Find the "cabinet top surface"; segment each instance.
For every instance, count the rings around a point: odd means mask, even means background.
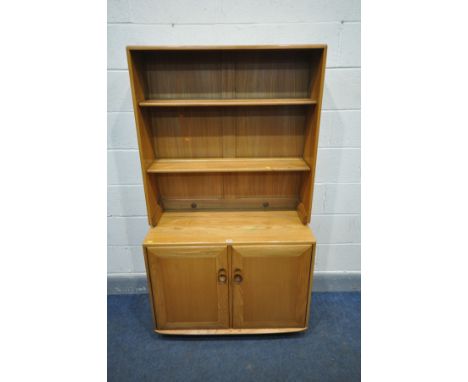
[[[308,226],[301,223],[295,211],[244,211],[240,212],[224,211],[217,212],[164,212],[157,226],[150,229],[144,241],[145,246],[157,245],[218,244],[232,243],[233,244],[266,243],[314,243],[316,240],[311,230]]]
[[[266,49],[270,50],[275,49],[326,49],[328,45],[324,44],[308,44],[290,45],[286,44],[284,45],[200,45],[194,46],[186,45],[158,46],[127,46],[127,51],[142,50],[245,50]]]

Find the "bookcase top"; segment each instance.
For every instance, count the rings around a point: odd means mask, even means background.
[[[264,50],[299,49],[326,49],[328,45],[324,44],[286,44],[282,45],[196,45],[192,46],[188,45],[156,46],[135,45],[127,46],[127,51],[148,50],[148,51],[155,50],[259,50],[266,49]]]

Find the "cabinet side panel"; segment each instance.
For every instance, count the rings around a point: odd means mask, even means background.
[[[306,316],[305,325],[303,326],[307,327],[309,323],[311,306],[312,302],[313,278],[314,279],[315,260],[316,254],[316,243],[312,243],[312,254],[310,264],[310,275],[308,292],[307,299],[307,312]]]
[[[147,283],[149,298],[151,311],[152,313],[154,328],[156,330],[158,326],[157,325],[154,300],[153,291],[149,266],[148,259],[148,255],[146,247],[143,246],[143,253],[147,278]]]

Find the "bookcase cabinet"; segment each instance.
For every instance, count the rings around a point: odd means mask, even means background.
[[[150,229],[143,244],[155,330],[167,334],[240,334],[300,331],[307,328],[315,251],[315,238],[307,225],[310,220],[326,57],[326,45],[279,46],[127,47],[127,53],[147,210]]]

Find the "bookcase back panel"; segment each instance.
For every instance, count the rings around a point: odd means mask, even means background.
[[[292,106],[270,107],[262,106],[260,107],[243,107],[229,108],[215,107],[193,108],[159,108],[151,110],[151,124],[154,149],[157,158],[196,158],[275,157],[302,157],[304,146],[304,135],[307,109],[302,106]]]
[[[246,55],[241,52],[237,52],[234,60],[234,88],[235,98],[305,98],[309,97],[311,76],[310,78],[311,57],[309,52],[299,51],[293,51],[286,54],[281,51],[264,51],[251,55]]]
[[[223,196],[223,174],[214,173],[216,174],[158,174],[156,178],[160,195],[164,199],[199,199],[203,198],[210,199],[221,199]]]
[[[311,76],[311,68],[318,59],[320,52],[305,50],[275,50],[243,51],[201,50],[203,51],[154,51],[138,52],[140,69],[143,75],[145,99],[214,99],[247,98],[304,98],[309,97],[314,85],[311,81],[316,79]]]
[[[157,178],[158,187],[162,204],[165,209],[172,210],[229,209],[252,209],[261,210],[266,208],[273,209],[295,209],[298,202],[301,179],[301,173],[279,172],[277,173],[252,173],[200,174],[159,174]]]
[[[304,148],[304,136],[306,116],[306,108],[301,106],[284,106],[280,107],[269,107],[247,108],[240,110],[236,120],[235,143],[236,152],[235,157],[302,157]]]
[[[249,198],[257,196],[264,197],[285,197],[289,198],[298,196],[301,177],[301,173],[281,172],[275,173],[231,173],[225,175],[225,183],[224,192],[226,198]]]
[[[182,99],[197,98],[202,99],[219,98],[223,98],[223,82],[222,51],[185,52],[172,51],[170,52],[153,52],[145,53],[144,66],[146,84],[145,99]]]
[[[224,130],[233,124],[233,120],[228,115],[224,115],[223,110],[218,108],[159,108],[151,110],[151,122],[153,142],[156,158],[206,158],[223,157]]]

